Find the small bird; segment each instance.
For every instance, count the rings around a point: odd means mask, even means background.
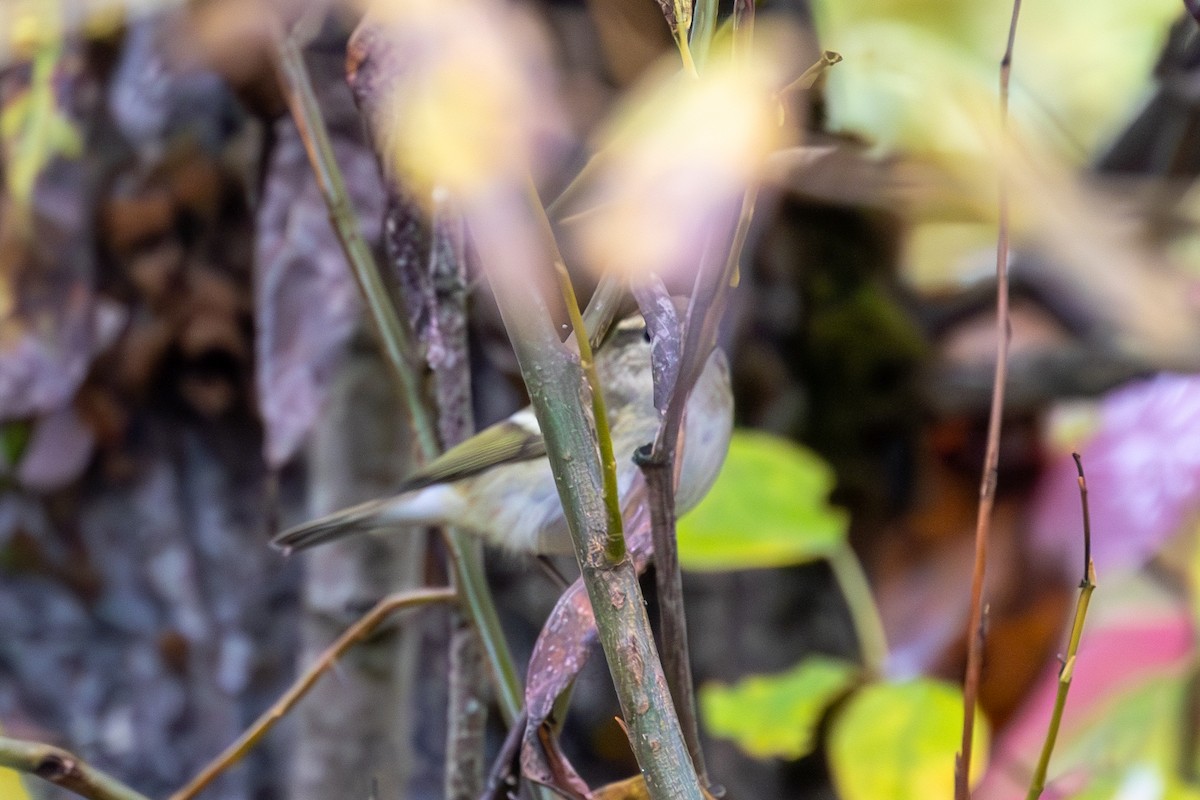
[[[573,548],[540,429],[532,408],[526,407],[445,452],[405,482],[393,497],[370,501],[289,529],[272,540],[274,545],[291,551],[361,533],[404,526],[450,525],[480,535],[487,543],[510,551],[546,555],[572,553]],[[625,499],[639,470],[632,460],[634,451],[654,439],[661,418],[653,402],[650,337],[640,314],[621,321],[596,351],[596,369],[603,388],[617,467],[618,491]],[[721,468],[731,437],[733,404],[727,358],[719,348],[710,355],[686,405],[676,502],[679,514],[693,508],[708,491]]]

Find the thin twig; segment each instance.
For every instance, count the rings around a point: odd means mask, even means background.
[[[1092,579],[1091,572],[1092,568],[1091,545],[1090,513],[1088,503],[1088,491],[1081,458],[1078,453],[1071,453],[1077,467],[1079,488],[1081,500],[1084,538],[1084,566],[1081,587]]]
[[[36,776],[90,800],[149,800],[145,796],[110,776],[90,766],[68,751],[43,743],[0,737],[0,766]]]
[[[385,354],[400,384],[409,416],[424,458],[430,461],[438,452],[434,421],[427,408],[423,387],[413,367],[415,350],[410,333],[395,311],[370,248],[363,237],[332,149],[320,108],[299,47],[292,37],[279,35],[277,45],[280,82],[292,116],[309,156],[319,187],[328,206],[330,219],[366,302]]]
[[[964,716],[961,748],[955,764],[955,800],[967,800],[970,796],[970,767],[973,745],[974,724],[982,663],[983,638],[975,635],[982,622],[983,594],[988,542],[996,488],[1010,334],[1008,278],[1009,240],[1009,208],[1008,187],[1001,161],[998,198],[999,209],[996,270],[996,361],[975,535],[975,549],[968,626],[968,655],[964,683]],[[1021,0],[1014,0],[1006,48],[1000,67],[1000,115],[1002,146],[1006,148],[1010,73]]]
[[[280,35],[277,42],[280,79],[293,119],[305,145],[339,239],[363,294],[386,355],[400,383],[422,454],[427,461],[438,454],[436,433],[421,385],[411,366],[412,341],[407,329],[398,317],[385,288],[377,265],[354,219],[342,175],[333,154],[325,124],[300,50],[293,38]],[[479,631],[493,676],[501,711],[509,723],[521,709],[521,684],[486,581],[482,561],[466,534],[450,530],[447,537],[456,584],[462,598],[462,606]]]
[[[516,784],[513,779],[527,720],[527,712],[523,712],[510,729],[496,756],[479,800],[501,800],[509,794],[501,791]]]
[[[835,51],[825,50],[816,62],[808,68],[798,77],[777,92],[776,97],[781,100],[796,91],[811,89],[816,83],[818,79],[827,72],[829,68],[843,60],[841,54]]]
[[[856,554],[848,544],[843,544],[830,555],[827,560],[849,611],[859,645],[860,654],[865,667],[872,675],[883,676],[888,656],[888,649],[885,631],[866,576]]]
[[[286,715],[347,650],[367,637],[392,614],[402,609],[439,602],[448,602],[456,599],[455,591],[444,588],[398,592],[382,599],[366,614],[329,646],[307,670],[293,682],[292,686],[238,738],[186,785],[171,796],[170,800],[191,800],[222,772],[243,758],[282,717]]]
[[[616,472],[616,463],[603,388],[600,384],[590,341],[566,266],[560,259],[556,259],[554,266],[579,350],[581,366],[591,389],[592,408],[604,484],[604,495],[607,514],[607,531],[605,551],[611,563],[618,563],[625,557],[626,551]]]
[[[430,321],[425,350],[426,360],[432,372],[440,443],[447,449],[467,439],[475,430],[471,393],[470,362],[468,348],[467,291],[464,222],[450,199],[435,191],[429,223],[429,250],[427,266],[423,271],[418,263],[407,264],[409,281],[418,287]],[[449,651],[446,715],[446,763],[443,778],[445,800],[475,800],[482,789],[489,700],[488,669],[479,632],[460,609],[451,614],[448,633]],[[482,542],[451,531],[466,544],[471,559],[483,560]]]
[[[1096,584],[1095,570],[1090,555],[1091,536],[1086,481],[1080,456],[1073,453],[1077,467],[1083,519],[1085,565],[1065,659],[1060,670],[1056,698],[1047,732],[1039,758],[1032,777],[1026,800],[1037,800],[1044,790],[1049,763],[1060,726],[1074,671],[1079,644],[1090,600]]]
[[[702,261],[690,299],[678,374],[657,435],[649,453],[638,451],[636,459],[646,480],[654,546],[656,586],[659,602],[661,649],[664,670],[691,758],[703,785],[709,785],[699,733],[676,536],[674,492],[675,458],[686,400],[716,343],[716,331],[728,292],[736,274],[753,215],[757,194],[756,186],[746,192],[727,252],[722,250],[722,262],[717,268]],[[706,253],[706,261],[717,254],[711,247]],[[726,241],[719,236],[713,236],[712,243]]]

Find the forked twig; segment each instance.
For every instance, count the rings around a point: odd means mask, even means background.
[[[1066,654],[1059,672],[1059,680],[1055,702],[1043,747],[1033,774],[1026,800],[1037,800],[1044,790],[1049,762],[1060,727],[1066,700],[1072,680],[1078,648],[1090,600],[1096,584],[1095,570],[1091,558],[1090,518],[1087,497],[1087,487],[1081,459],[1078,453],[1073,453],[1077,468],[1083,519],[1085,572],[1079,586],[1080,590]]]
[[[347,650],[369,635],[383,622],[394,613],[405,608],[455,600],[457,594],[447,587],[399,592],[383,598],[365,615],[349,628],[323,652],[277,701],[266,711],[237,739],[182,788],[172,795],[170,800],[191,800],[222,772],[244,757],[282,717],[286,715]]]
[[[975,537],[975,549],[968,626],[968,655],[964,683],[964,706],[962,742],[955,766],[955,800],[967,800],[970,796],[969,775],[973,744],[974,722],[982,662],[983,638],[975,633],[980,630],[988,541],[995,498],[1010,334],[1008,278],[1009,234],[1009,203],[1007,182],[1001,164],[998,199],[999,212],[998,219],[996,278],[997,282],[996,319],[997,351]],[[1006,48],[1000,67],[1000,105],[1002,144],[1006,144],[1011,66],[1021,0],[1014,0]]]

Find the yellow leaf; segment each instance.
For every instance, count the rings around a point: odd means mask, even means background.
[[[5,768],[0,768],[0,798],[7,800],[29,800],[29,795],[24,787],[22,779],[19,773],[13,770]]]
[[[58,43],[45,47],[36,54],[29,87],[11,100],[0,112],[0,131],[6,164],[6,188],[19,210],[28,208],[37,177],[56,157],[70,158],[78,156],[82,149],[82,139],[74,125],[58,106],[54,85],[55,70],[62,53]]]
[[[829,738],[829,764],[839,796],[846,800],[949,800],[954,797],[954,763],[960,745],[963,715],[962,692],[956,687],[933,680],[921,679],[898,684],[884,683],[874,684],[859,691],[835,714]],[[975,715],[975,735],[970,774],[974,783],[983,774],[988,750],[988,731],[982,714]]]

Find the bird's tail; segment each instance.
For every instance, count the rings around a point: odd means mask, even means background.
[[[285,530],[272,540],[272,545],[286,551],[306,549],[316,545],[375,530],[407,526],[438,524],[446,520],[446,501],[452,499],[443,496],[448,491],[446,486],[434,486],[383,499],[369,501]]]

